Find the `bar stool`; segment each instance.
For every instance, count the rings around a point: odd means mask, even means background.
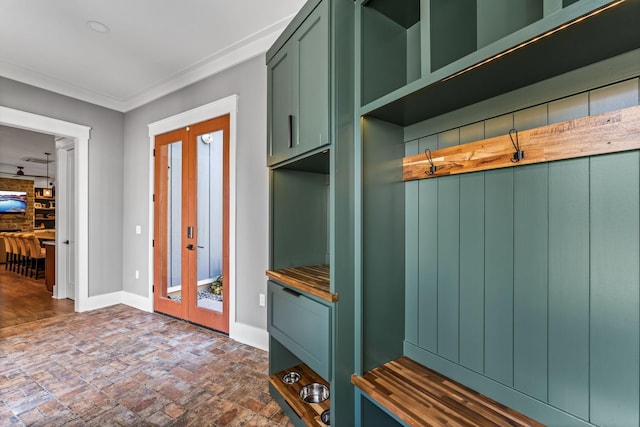
[[[0,233],[0,237],[2,240],[2,244],[4,245],[5,253],[5,270],[8,270],[12,261],[12,257],[11,246],[8,239],[5,236],[10,233],[2,232]]]
[[[6,252],[10,253],[10,262],[9,260],[10,267],[10,271],[15,272],[17,268],[18,264],[19,252],[18,246],[16,238],[16,233],[8,233],[4,236],[9,245],[8,251]]]
[[[29,277],[33,277],[33,269],[35,268],[36,272],[35,279],[37,280],[41,269],[44,273],[45,265],[46,251],[44,247],[42,249],[39,238],[35,234],[31,234],[26,240],[29,252],[30,258],[30,272]]]
[[[19,265],[18,269],[19,269],[18,273],[26,276],[29,263],[30,263],[30,254],[26,244],[26,240],[28,236],[28,233],[17,233],[16,237],[19,253]]]

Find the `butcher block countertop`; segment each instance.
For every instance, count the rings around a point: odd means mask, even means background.
[[[336,302],[338,299],[338,294],[330,293],[330,270],[328,265],[318,265],[314,266],[310,266],[292,267],[275,270],[266,270],[267,276],[276,281],[314,296],[329,302]]]
[[[406,357],[401,357],[367,372],[362,376],[352,375],[352,383],[389,411],[411,427],[434,426],[459,426],[544,427],[542,424],[519,413]]]

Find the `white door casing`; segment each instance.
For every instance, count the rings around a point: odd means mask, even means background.
[[[61,243],[56,249],[57,264],[56,275],[56,286],[53,291],[57,298],[66,298],[75,299],[75,259],[73,255],[75,248],[75,231],[73,226],[75,222],[75,213],[74,208],[75,204],[74,191],[75,183],[74,164],[75,140],[68,138],[56,137],[57,176],[60,177],[58,186],[56,212],[56,234]]]
[[[48,134],[59,137],[66,137],[73,141],[73,162],[75,166],[74,190],[75,207],[74,211],[75,215],[74,233],[76,240],[73,257],[75,261],[74,274],[76,285],[74,291],[74,309],[79,312],[89,309],[88,302],[89,289],[88,268],[89,250],[88,239],[88,143],[90,136],[90,127],[3,106],[0,106],[0,125],[8,126]],[[65,298],[66,296],[60,296],[60,290],[54,289],[54,298]],[[61,242],[59,232],[56,236],[56,246],[60,248]],[[58,271],[63,268],[58,259],[56,269]],[[57,175],[61,178],[60,183],[64,179],[62,175]],[[58,174],[67,172],[58,170]]]

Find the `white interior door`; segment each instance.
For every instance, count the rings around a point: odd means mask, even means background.
[[[58,164],[58,186],[56,222],[56,285],[53,294],[58,298],[76,299],[75,272],[76,257],[75,232],[76,227],[75,208],[76,203],[75,190],[75,151],[73,143],[58,148],[57,152]]]

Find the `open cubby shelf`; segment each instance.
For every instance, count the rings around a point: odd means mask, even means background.
[[[635,49],[640,48],[640,34],[636,29],[635,17],[640,16],[640,2],[632,1],[595,6],[590,10],[574,1],[562,1],[562,9],[576,3],[577,8],[543,17],[543,2],[539,0],[518,1],[518,6],[497,8],[505,10],[504,16],[497,16],[475,0],[456,2],[444,0],[431,0],[429,13],[420,12],[422,16],[430,15],[430,23],[418,22],[420,35],[415,36],[389,17],[380,13],[381,7],[375,8],[367,3],[362,13],[362,114],[403,126],[407,126],[493,97]],[[421,65],[418,73],[409,71],[418,57]],[[383,38],[392,40],[396,45],[390,46]],[[470,22],[460,22],[461,16]],[[428,42],[430,47],[421,46]]]
[[[279,392],[282,397],[298,416],[309,426],[327,426],[321,421],[321,416],[323,412],[330,410],[330,398],[320,403],[308,403],[303,401],[300,397],[300,391],[305,386],[314,383],[319,383],[324,385],[329,388],[329,384],[306,365],[302,363],[292,367],[270,375],[269,380],[271,385]],[[286,374],[294,372],[300,375],[300,379],[296,382],[290,384],[283,382],[283,378]]]

